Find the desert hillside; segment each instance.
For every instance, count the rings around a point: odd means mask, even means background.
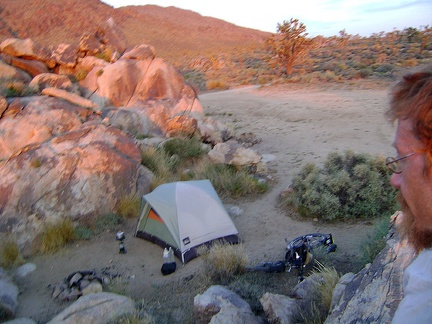
[[[56,0],[0,0],[0,41],[11,37],[22,38],[30,38],[44,45],[54,45],[65,42],[72,43],[78,43],[83,33],[92,32],[103,22],[112,16],[126,36],[129,46],[147,43],[155,46],[160,57],[182,55],[188,52],[195,53],[226,50],[234,48],[261,45],[270,34],[256,30],[240,27],[215,18],[204,17],[197,13],[172,7],[164,8],[155,5],[135,6],[129,6],[116,9],[98,0],[64,0],[60,2]]]

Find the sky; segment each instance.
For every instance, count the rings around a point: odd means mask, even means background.
[[[306,26],[306,32],[312,37],[319,35],[327,37],[339,34],[340,30],[345,30],[348,34],[364,36],[369,36],[373,33],[390,32],[395,29],[402,30],[408,27],[420,28],[424,26],[432,26],[432,0],[295,0],[262,0],[258,1],[248,0],[220,0],[216,1],[196,0],[153,0],[149,1],[139,0],[101,0],[115,8],[122,6],[154,4],[163,7],[174,6],[182,9],[191,10],[202,15],[221,19],[239,26],[275,33],[277,32],[277,24],[295,17]]]

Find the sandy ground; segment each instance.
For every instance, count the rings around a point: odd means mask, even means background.
[[[328,153],[335,151],[343,152],[348,149],[358,152],[387,155],[393,154],[392,143],[394,128],[383,117],[388,104],[388,86],[376,84],[353,84],[336,87],[303,87],[287,85],[269,88],[246,87],[227,91],[201,94],[199,98],[207,114],[227,124],[233,125],[237,132],[253,133],[262,141],[252,147],[266,158],[269,172],[273,179],[270,191],[256,199],[249,198],[238,201],[226,201],[227,205],[236,205],[242,209],[242,214],[233,217],[251,264],[282,259],[284,255],[285,238],[291,239],[300,235],[313,232],[332,233],[338,246],[338,255],[354,259],[358,253],[359,243],[366,238],[372,227],[371,222],[341,223],[337,224],[300,220],[277,207],[278,196],[290,184],[293,177],[306,162],[322,163]],[[126,234],[127,254],[119,254],[114,232],[104,233],[90,241],[80,242],[61,250],[53,255],[36,256],[27,260],[36,264],[36,270],[25,278],[18,280],[20,290],[18,316],[30,317],[39,322],[46,322],[70,303],[62,304],[51,300],[52,285],[60,282],[72,272],[92,269],[100,272],[104,269],[113,274],[120,274],[125,284],[121,286],[126,294],[137,300],[149,298],[160,290],[167,289],[181,298],[189,290],[187,283],[200,273],[202,262],[198,257],[184,266],[177,262],[178,268],[174,274],[164,277],[160,272],[162,261],[162,248],[133,236],[136,221],[132,221],[121,228]],[[191,305],[194,298],[188,295]],[[182,311],[180,302],[178,312]]]

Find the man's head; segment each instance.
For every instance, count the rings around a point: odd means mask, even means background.
[[[398,162],[398,173],[392,174],[391,184],[399,190],[399,198],[404,216],[401,222],[400,229],[401,234],[411,242],[418,251],[432,247],[432,65],[424,70],[406,75],[393,89],[390,108],[387,114],[391,121],[398,121],[394,144],[398,157],[405,157]]]

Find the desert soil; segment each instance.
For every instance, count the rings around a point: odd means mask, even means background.
[[[241,214],[233,217],[251,264],[283,259],[286,239],[313,232],[332,233],[337,244],[340,260],[354,260],[358,254],[361,242],[365,240],[373,228],[373,223],[365,221],[334,223],[302,219],[281,209],[277,203],[280,193],[290,185],[293,177],[306,162],[322,163],[329,152],[350,150],[386,156],[393,153],[392,144],[394,127],[385,120],[384,113],[388,105],[388,84],[355,83],[336,86],[304,87],[289,85],[266,87],[246,87],[225,91],[200,94],[199,99],[208,115],[234,127],[238,133],[254,133],[260,142],[252,147],[264,157],[271,177],[270,190],[262,196],[231,201],[224,201],[228,207],[234,205],[241,208]],[[94,269],[98,274],[104,270],[112,274],[121,275],[122,283],[118,289],[136,300],[150,300],[164,291],[181,299],[177,305],[170,305],[170,311],[178,313],[178,318],[186,318],[184,303],[193,304],[193,296],[197,293],[192,282],[198,278],[202,269],[202,260],[198,257],[184,266],[177,260],[177,272],[164,277],[159,270],[162,264],[162,249],[158,246],[134,237],[135,219],[117,230],[125,231],[127,254],[118,254],[118,243],[115,239],[116,231],[104,233],[90,240],[75,243],[52,255],[37,255],[26,259],[36,265],[36,270],[23,279],[17,280],[20,290],[18,316],[30,317],[43,324],[71,303],[60,303],[51,299],[52,286],[60,282],[74,271]],[[164,307],[164,298],[159,297],[158,301],[154,301],[153,307]]]

